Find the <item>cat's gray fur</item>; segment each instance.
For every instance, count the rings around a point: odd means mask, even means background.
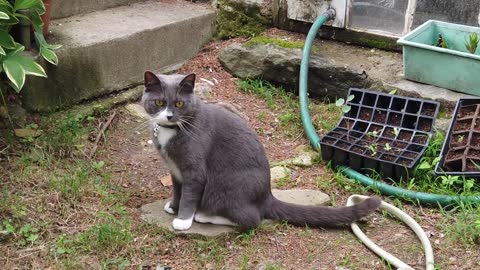
[[[147,71],[145,75],[145,91],[143,97],[145,110],[155,119],[165,107],[159,108],[154,100],[164,100],[171,115],[170,121],[158,120],[151,120],[163,126],[173,125],[175,133],[163,147],[157,138],[153,140],[161,155],[172,170],[173,184],[173,200],[170,205],[172,211],[177,213],[179,221],[191,219],[197,211],[208,215],[224,217],[236,224],[243,230],[256,227],[265,218],[277,220],[284,220],[294,225],[316,227],[328,227],[348,224],[369,214],[379,207],[381,200],[377,198],[371,198],[356,206],[335,208],[315,206],[303,206],[282,202],[273,197],[271,192],[269,163],[262,145],[255,133],[243,119],[219,105],[204,103],[193,94],[195,75],[156,75]],[[174,107],[177,101],[185,102],[182,108]],[[170,132],[168,128],[159,131]],[[182,229],[189,229],[188,225]]]

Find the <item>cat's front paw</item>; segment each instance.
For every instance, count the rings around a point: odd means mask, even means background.
[[[172,223],[173,228],[176,230],[181,230],[179,231],[187,230],[192,226],[193,218],[192,216],[192,218],[185,220],[177,218],[174,219]]]
[[[171,207],[171,203],[173,202],[169,201],[165,204],[164,209],[164,211],[170,214],[172,214],[172,215],[176,213],[174,209]]]

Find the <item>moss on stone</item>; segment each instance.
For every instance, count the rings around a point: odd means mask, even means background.
[[[247,5],[229,0],[222,0],[218,2],[220,8],[218,13],[216,22],[217,28],[217,36],[221,39],[227,39],[240,36],[248,37],[252,37],[257,35],[265,30],[268,23],[267,19],[261,15],[261,7],[256,5]]]
[[[279,38],[272,37],[266,36],[256,36],[258,37],[254,37],[244,44],[248,47],[252,47],[256,45],[263,44],[274,44],[280,47],[285,48],[297,48],[302,49],[304,46],[305,42],[303,41],[291,41]],[[313,45],[312,47],[312,51],[314,52],[318,52],[319,51],[317,47]]]
[[[387,50],[391,50],[395,48],[396,46],[396,44],[385,40],[373,39],[363,38],[359,38],[359,43],[365,46]]]

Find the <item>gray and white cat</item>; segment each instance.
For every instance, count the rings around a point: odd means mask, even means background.
[[[346,225],[369,214],[379,207],[381,200],[377,198],[371,198],[356,206],[336,208],[298,205],[282,202],[272,196],[270,182],[270,167],[263,146],[254,132],[243,119],[219,105],[204,103],[194,95],[195,74],[186,75],[157,75],[148,71],[144,73],[145,87],[143,98],[144,108],[152,118],[154,143],[171,172],[173,180],[173,200],[167,203],[164,208],[168,213],[177,215],[173,222],[173,228],[177,230],[188,230],[194,222],[237,226],[242,230],[247,230],[258,226],[262,219],[284,220],[293,225],[316,227],[328,227]]]

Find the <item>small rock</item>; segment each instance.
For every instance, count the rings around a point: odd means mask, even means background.
[[[146,113],[144,107],[139,104],[131,103],[133,104],[127,104],[125,107],[126,110],[133,116],[140,119],[150,119],[150,116]]]
[[[33,137],[37,137],[41,135],[42,133],[42,131],[41,130],[31,129],[14,129],[14,132],[16,136],[22,138]]]
[[[208,98],[210,95],[212,87],[209,83],[205,82],[195,83],[194,93],[201,99],[204,100],[208,99]]]
[[[291,177],[291,170],[288,168],[284,166],[278,166],[271,168],[270,173],[271,171],[271,179],[272,181],[276,180],[283,179]]]
[[[284,160],[277,163],[273,163],[273,164],[278,165],[284,165],[282,166],[290,165],[302,167],[308,167],[313,165],[313,161],[318,157],[319,153],[313,150],[310,147],[303,145],[298,146],[295,150],[298,154],[296,157]]]
[[[27,114],[26,110],[19,105],[17,104],[9,104],[8,106],[7,104],[8,110],[9,111],[5,113],[9,114],[13,122],[17,125],[24,128],[27,122]],[[0,113],[3,114],[3,113],[4,112]]]

